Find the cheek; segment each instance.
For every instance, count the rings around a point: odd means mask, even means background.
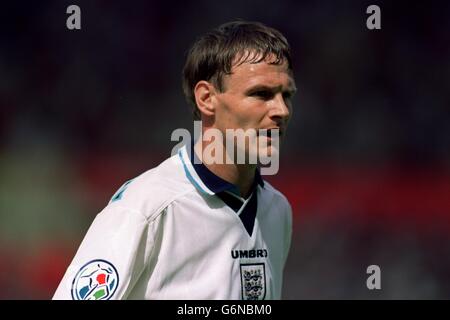
[[[268,109],[264,102],[251,98],[246,97],[241,99],[225,99],[221,100],[216,112],[216,123],[219,128],[248,128],[257,127],[259,123],[263,121],[267,113]]]
[[[266,102],[254,99],[250,99],[252,100],[247,103],[243,116],[247,119],[246,120],[256,125],[263,121],[268,115],[270,109]]]
[[[215,124],[217,128],[222,129],[224,129],[234,127],[233,123],[237,121],[235,119],[236,113],[233,109],[232,106],[226,103],[222,103],[216,110]]]

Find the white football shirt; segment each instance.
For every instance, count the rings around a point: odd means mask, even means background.
[[[119,189],[110,202],[95,218],[54,295],[53,299],[99,300],[110,299],[280,299],[281,295],[283,270],[291,242],[292,215],[290,206],[285,197],[268,183],[263,181],[257,172],[251,196],[245,199],[236,194],[236,187],[215,175],[204,166],[193,161],[196,154],[184,146],[174,155],[156,167],[131,180]]]

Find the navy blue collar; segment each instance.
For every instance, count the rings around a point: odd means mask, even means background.
[[[200,160],[195,153],[194,148],[194,142],[191,142],[190,159],[193,167],[199,177],[205,185],[207,187],[216,194],[224,191],[228,191],[232,192],[237,195],[240,195],[239,188],[235,185],[224,180],[216,175],[207,168]],[[256,169],[254,180],[251,190],[251,193],[256,189],[257,185],[264,187],[264,182],[260,174],[259,169]]]

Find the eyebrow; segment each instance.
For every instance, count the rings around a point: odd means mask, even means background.
[[[251,87],[246,90],[246,94],[249,94],[260,91],[267,91],[276,92],[281,91],[281,85],[279,86],[270,86],[261,84],[257,84],[257,85]],[[283,90],[283,92],[286,92],[292,95],[294,95],[297,91],[297,89],[295,85],[291,86],[289,86],[287,90]]]

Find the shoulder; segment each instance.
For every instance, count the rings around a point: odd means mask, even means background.
[[[276,189],[270,184],[266,181],[265,182],[264,187],[266,194],[271,196],[266,196],[263,205],[264,205],[271,209],[266,211],[265,218],[269,221],[269,225],[273,228],[278,225],[280,229],[278,229],[283,236],[284,240],[284,244],[286,249],[285,254],[283,261],[286,261],[286,259],[290,245],[292,232],[293,216],[292,208],[286,196]]]
[[[124,183],[120,189],[113,195],[107,207],[119,206],[132,212],[139,212],[144,215],[147,220],[153,220],[172,202],[186,194],[193,191],[194,189],[187,179],[185,175],[182,163],[176,154],[163,162],[159,165]]]
[[[261,198],[257,201],[261,201],[263,206],[271,209],[266,211],[270,217],[266,217],[271,220],[274,219],[274,224],[276,220],[279,222],[284,221],[285,224],[290,225],[292,222],[292,209],[290,204],[286,196],[278,190],[271,185],[271,184],[264,180],[264,187],[260,188],[261,192]]]
[[[263,195],[268,198],[270,198],[270,201],[272,201],[288,210],[292,209],[291,208],[290,204],[286,196],[285,195],[275,188],[268,182],[264,180],[264,190]]]

